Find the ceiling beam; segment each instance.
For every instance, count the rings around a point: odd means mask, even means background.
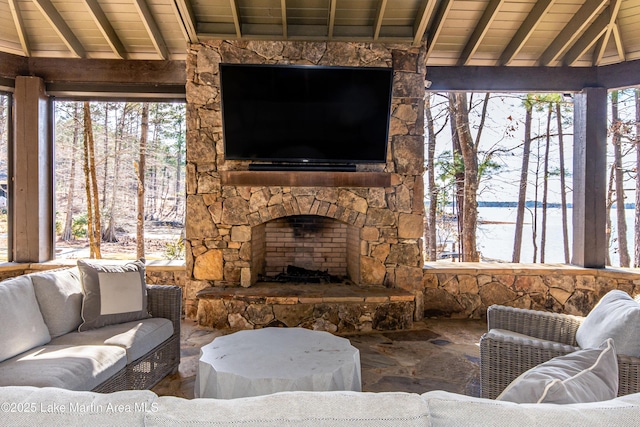
[[[169,53],[161,33],[145,0],[134,0],[134,3],[144,26],[156,51],[162,60],[167,60],[169,57]]]
[[[620,33],[618,23],[617,25],[617,21],[614,25],[613,30],[613,34],[616,47],[618,54],[619,57],[622,62],[626,61],[626,55],[623,42]]]
[[[35,4],[70,51],[80,58],[84,58],[86,53],[81,43],[73,33],[52,3],[48,0],[33,0]]]
[[[599,41],[606,32],[610,21],[609,15],[606,10],[595,20],[565,54],[563,60],[563,65],[572,66],[594,45]]]
[[[229,0],[230,2],[231,10],[235,28],[237,38],[240,39],[242,38],[242,28],[241,17],[239,8],[238,4],[236,0]]]
[[[428,58],[432,52],[435,46],[437,40],[441,32],[444,27],[444,24],[453,4],[453,0],[443,0],[437,10],[431,26],[428,30],[427,33],[426,58]]]
[[[89,12],[101,33],[113,51],[120,59],[127,59],[127,53],[125,48],[97,1],[98,0],[84,0]]]
[[[420,46],[425,33],[429,22],[431,18],[436,5],[436,0],[423,0],[414,22],[414,35],[413,46],[415,47]]]
[[[524,46],[542,19],[552,7],[556,0],[540,0],[535,3],[532,9],[507,46],[502,53],[499,62],[500,65],[507,65],[511,62]]]
[[[286,0],[281,0],[282,31],[282,35],[285,40],[288,38],[288,32],[287,15],[287,11]]]
[[[328,27],[328,38],[330,41],[333,37],[335,22],[336,6],[337,0],[330,0],[329,18]]]
[[[594,53],[592,64],[595,65],[599,65],[601,62],[605,52],[615,28],[617,28],[616,21],[619,11],[621,3],[621,0],[612,0],[606,12],[602,12],[604,16],[608,11],[609,15],[609,20],[607,24],[607,28],[605,33],[596,46]]]
[[[480,45],[486,34],[491,24],[497,15],[497,12],[504,2],[504,0],[491,0],[487,6],[483,14],[463,50],[458,60],[458,66],[469,64],[468,63]]]
[[[560,56],[573,42],[588,25],[609,0],[587,0],[574,16],[542,54],[539,60],[540,65],[548,66],[557,60]]]
[[[373,34],[373,38],[375,42],[378,39],[387,5],[387,0],[379,0],[378,3],[374,23],[373,30],[374,28]]]
[[[8,0],[9,5],[11,14],[13,19],[23,52],[25,56],[30,56],[31,54],[27,36],[24,26],[21,13],[19,8],[17,4],[17,0]]]
[[[198,40],[195,21],[196,22],[191,4],[189,0],[172,0],[172,6],[184,35],[186,41],[197,44]]]

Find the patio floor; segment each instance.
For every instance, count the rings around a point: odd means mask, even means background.
[[[444,390],[479,397],[479,339],[486,329],[486,322],[477,320],[426,319],[420,322],[414,322],[412,330],[350,334],[343,335],[360,351],[362,374],[362,387],[364,392],[396,391],[422,393],[432,390]],[[157,394],[193,398],[194,394],[195,377],[200,347],[211,342],[214,338],[223,334],[221,331],[199,327],[194,321],[186,320],[182,322],[181,361],[179,372],[164,379],[152,389]]]

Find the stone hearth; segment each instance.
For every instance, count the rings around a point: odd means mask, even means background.
[[[402,319],[414,315],[413,299],[422,296],[423,164],[423,143],[425,80],[424,49],[397,45],[358,43],[343,43],[211,41],[192,45],[187,62],[187,199],[186,232],[187,275],[186,292],[187,316],[201,318],[204,324],[222,323],[231,326],[231,316],[256,305],[219,310],[224,301],[238,301],[238,293],[231,298],[217,288],[244,288],[241,299],[259,298],[258,283],[284,267],[265,256],[273,247],[265,233],[265,229],[289,222],[294,218],[311,218],[345,235],[337,238],[334,257],[326,248],[318,247],[308,252],[318,255],[295,261],[319,270],[336,270],[345,275],[364,296],[357,301],[343,301],[334,309],[344,311],[347,303],[361,306],[360,321],[353,330],[396,328],[406,327],[406,321],[391,322],[394,326],[371,320],[381,315],[370,305],[390,303],[396,292],[402,291]],[[225,160],[224,155],[219,80],[219,63],[295,64],[300,65],[389,67],[394,68],[394,78],[387,162],[383,164],[358,164],[355,172],[268,172],[248,171],[249,162]],[[328,299],[340,297],[338,292],[325,287],[318,303],[326,304]],[[387,293],[385,302],[372,302],[367,296],[374,298],[380,290]],[[240,327],[260,327],[266,324],[255,319]],[[317,328],[315,320],[324,318],[318,314],[309,327]],[[279,291],[269,297],[288,298]],[[295,248],[304,247],[304,243],[289,242]],[[295,307],[300,311],[309,311],[310,307]],[[306,249],[296,251],[299,257]],[[274,312],[275,306],[264,310]],[[215,321],[214,311],[220,318]]]

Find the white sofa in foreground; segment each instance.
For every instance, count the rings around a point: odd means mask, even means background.
[[[42,425],[65,426],[307,426],[343,426],[347,427],[372,426],[406,427],[427,426],[516,426],[520,427],[537,426],[636,426],[640,419],[640,394],[633,394],[603,402],[561,405],[551,404],[521,404],[464,396],[442,391],[433,391],[422,394],[400,393],[320,392],[286,392],[263,396],[225,400],[203,398],[190,400],[173,397],[159,397],[151,391],[124,391],[107,394],[71,391],[53,388],[22,387],[0,387],[0,426],[27,426]]]

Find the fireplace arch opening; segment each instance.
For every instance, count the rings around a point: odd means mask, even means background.
[[[324,273],[339,278],[344,282],[358,284],[360,280],[360,228],[332,218],[316,215],[292,215],[271,220],[256,226],[252,230],[252,283],[264,281],[280,281],[303,282],[310,281],[304,276],[305,270],[310,274]],[[320,282],[329,280],[320,277]],[[290,280],[282,279],[290,276]],[[289,274],[292,270],[296,274]],[[297,272],[302,275],[296,277]]]

